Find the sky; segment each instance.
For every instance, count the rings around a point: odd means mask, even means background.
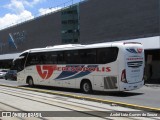
[[[73,2],[73,4],[84,0],[0,0],[0,29],[7,28],[5,27],[11,26],[16,24],[27,20],[32,19],[38,16],[43,15],[52,11],[54,11],[63,8],[65,6],[71,5]]]

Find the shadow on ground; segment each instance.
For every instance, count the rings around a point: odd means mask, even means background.
[[[94,95],[99,96],[97,95],[102,96],[109,96],[120,97],[124,97],[135,96],[145,94],[143,93],[139,93],[130,91],[126,92],[104,92],[98,91],[94,91],[89,95]],[[78,89],[66,88],[55,87],[47,86],[43,86],[37,85],[33,87],[37,89],[49,90],[59,92],[63,92],[69,94],[67,93],[73,94],[71,93],[75,93],[79,95],[79,94],[83,95],[87,95],[86,94],[82,92],[82,91]],[[22,86],[25,87],[30,87],[28,85],[24,85],[26,86]]]

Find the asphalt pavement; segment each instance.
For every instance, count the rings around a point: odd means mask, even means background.
[[[160,109],[160,103],[159,105],[160,99],[160,94],[159,96],[160,90],[160,84],[145,84],[142,88],[135,90],[126,92],[116,93],[118,92],[113,93],[107,92],[95,92],[91,94],[83,94],[80,90],[59,88],[52,87],[46,86],[36,86],[36,89],[41,89],[51,91],[61,92],[65,94],[69,94],[74,95],[87,97],[104,100],[109,100],[117,102],[121,102],[123,103],[136,105],[148,107]],[[0,79],[0,84],[4,84],[14,86],[22,86],[17,84],[17,81],[12,81]],[[23,86],[27,88],[28,88],[27,84],[26,86]]]

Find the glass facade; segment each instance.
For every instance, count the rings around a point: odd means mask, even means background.
[[[61,34],[62,44],[71,43],[78,43],[80,35],[79,18],[79,4],[73,6],[71,6],[61,11]]]

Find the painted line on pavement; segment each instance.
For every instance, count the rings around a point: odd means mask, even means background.
[[[38,92],[57,95],[68,97],[79,99],[83,99],[96,102],[104,103],[108,104],[112,104],[119,105],[119,106],[131,108],[141,110],[147,111],[151,111],[160,113],[160,108],[155,108],[146,106],[142,106],[133,104],[123,103],[125,102],[120,102],[109,100],[107,100],[95,98],[83,96],[81,96],[69,94],[64,93],[60,92],[51,91],[39,89],[33,88],[29,88],[16,86],[12,86],[8,85],[0,84],[0,86],[14,88],[20,89],[33,91]]]

